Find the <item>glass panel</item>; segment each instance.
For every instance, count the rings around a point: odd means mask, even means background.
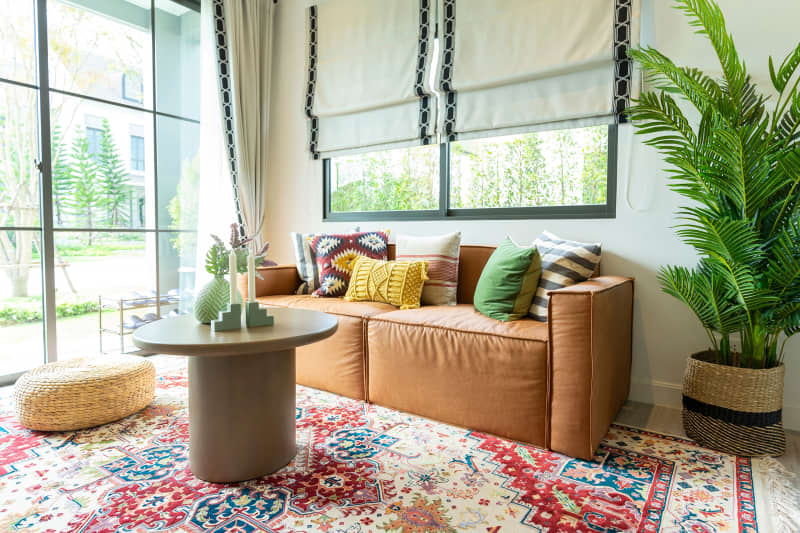
[[[149,3],[132,0],[106,0],[102,2],[92,2],[92,10],[77,6],[75,2],[49,0],[47,12],[49,52],[49,82],[53,88],[127,104],[152,108],[152,46],[150,32],[150,14]]]
[[[198,124],[162,116],[157,116],[158,138],[158,177],[159,223],[160,229],[178,229],[197,230],[197,214],[199,199],[199,156],[200,128]]]
[[[181,4],[170,0],[155,0],[156,77],[157,111],[199,120],[200,110],[200,12],[185,7],[185,2]]]
[[[38,90],[26,88],[0,82],[0,226],[38,227],[39,223],[39,172],[35,165],[35,161],[38,157]]]
[[[596,205],[606,203],[607,182],[608,126],[551,131],[451,143],[450,177],[450,208],[485,208]]]
[[[433,145],[332,158],[330,162],[331,168],[331,212],[376,211],[432,210],[439,207],[439,145]]]
[[[44,363],[43,327],[42,282],[39,248],[41,241],[39,231],[14,231],[2,230],[0,236],[0,324],[0,376],[20,372]]]
[[[53,161],[53,184],[54,220],[56,227],[83,228],[154,228],[154,198],[152,114],[75,97],[51,94],[51,122],[53,134],[53,152],[59,156]],[[142,146],[132,141],[133,136],[141,140]]]
[[[58,358],[62,359],[96,353],[100,344],[100,327],[107,331],[103,334],[102,347],[106,352],[134,349],[130,339],[132,331],[147,320],[155,318],[156,309],[155,282],[155,233],[66,232],[56,231],[55,236],[55,254],[56,305],[60,307],[72,309],[70,316],[60,316],[57,320]],[[103,301],[102,321],[99,320],[99,304]]]
[[[197,259],[197,236],[195,232],[164,232],[159,234],[159,273],[161,293],[167,306],[162,305],[162,315],[173,311],[182,313],[191,312],[195,287],[195,267]]]
[[[33,0],[0,0],[0,45],[0,77],[16,81],[35,84],[37,79],[36,46],[34,15],[35,8]]]

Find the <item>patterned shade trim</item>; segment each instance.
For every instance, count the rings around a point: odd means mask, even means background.
[[[247,235],[239,192],[237,155],[235,137],[235,122],[233,98],[231,69],[229,59],[230,55],[228,50],[226,28],[224,0],[213,0],[215,44],[217,64],[218,86],[222,111],[222,119],[226,149],[230,170],[235,208],[240,234]]]
[[[633,62],[627,55],[631,45],[632,0],[615,0],[613,39],[614,68],[614,88],[613,92],[614,98],[613,107],[615,114],[616,123],[624,123],[628,122],[626,111],[630,104]]]

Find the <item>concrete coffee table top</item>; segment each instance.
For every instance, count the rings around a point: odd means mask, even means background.
[[[210,326],[199,323],[192,315],[186,315],[160,320],[141,327],[134,332],[133,341],[136,346],[144,350],[165,354],[195,356],[225,356],[283,350],[315,342],[331,335],[337,329],[337,319],[330,315],[312,310],[271,308],[267,311],[275,318],[275,325],[248,329],[244,327],[240,330],[212,332]]]

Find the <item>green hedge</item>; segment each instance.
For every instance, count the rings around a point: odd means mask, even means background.
[[[0,304],[0,324],[5,326],[17,324],[41,321],[43,317],[41,303],[34,301],[28,303],[4,304]],[[83,315],[99,311],[99,302],[85,301],[86,302],[64,303],[56,305],[56,316],[60,318],[70,317]]]

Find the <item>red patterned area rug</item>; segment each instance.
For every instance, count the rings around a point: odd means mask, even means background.
[[[11,412],[11,389],[5,387],[0,394],[0,531],[153,532],[157,531],[230,532],[432,533],[479,532],[622,532],[742,532],[773,531],[764,527],[765,508],[756,466],[751,460],[712,452],[683,439],[620,426],[612,427],[592,463],[303,387],[297,389],[297,456],[289,466],[268,477],[235,485],[210,484],[196,479],[189,470],[185,360],[158,356],[153,359],[159,370],[156,399],[141,413],[101,427],[70,433],[32,432],[17,425]]]

